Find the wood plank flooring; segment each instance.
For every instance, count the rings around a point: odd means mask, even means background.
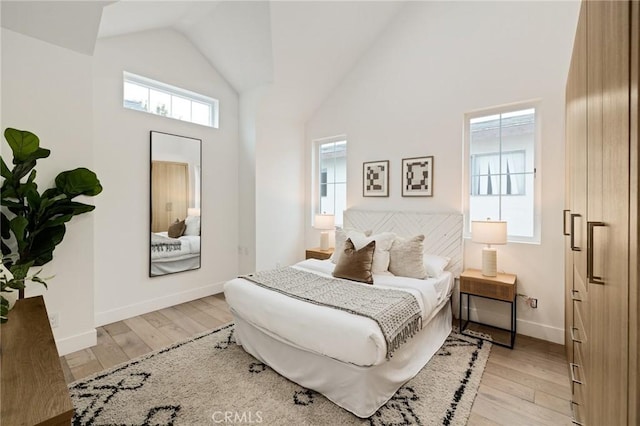
[[[567,365],[563,346],[524,336],[518,335],[514,350],[493,345],[491,352],[467,425],[477,426],[492,425],[528,425],[571,425],[569,400],[571,395]],[[97,328],[98,345],[60,358],[67,383],[71,382],[194,335],[230,322],[232,318],[223,295],[218,294]]]

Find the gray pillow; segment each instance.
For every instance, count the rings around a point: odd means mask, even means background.
[[[355,249],[351,239],[347,239],[344,245],[344,249],[333,272],[333,276],[337,278],[342,278],[369,284],[373,284],[373,276],[371,271],[373,262],[373,256],[375,248],[375,241],[371,241],[370,243],[358,250]]]
[[[390,253],[389,272],[397,276],[400,276],[419,279],[423,279],[427,277],[427,272],[424,265],[423,255],[425,235],[418,235],[408,239],[397,237],[394,241],[389,252]]]
[[[169,226],[168,231],[168,236],[171,238],[178,238],[184,234],[186,227],[185,222],[184,220],[180,221],[176,220],[173,224]]]

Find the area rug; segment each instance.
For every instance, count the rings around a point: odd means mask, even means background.
[[[233,323],[186,341],[143,356],[121,365],[73,383],[69,387],[75,410],[74,425],[210,425],[223,424],[306,425],[462,425],[466,424],[492,344],[479,339],[452,332],[444,344],[418,375],[408,382],[382,407],[369,419],[361,419],[332,403],[320,394],[302,387],[284,378],[248,354],[235,343]]]

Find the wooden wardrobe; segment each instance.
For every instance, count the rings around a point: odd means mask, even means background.
[[[566,205],[564,213],[565,255],[565,338],[572,384],[572,410],[575,424],[594,425],[640,425],[639,403],[638,296],[638,239],[638,179],[638,110],[640,51],[640,10],[638,1],[583,1],[581,8],[566,90]]]

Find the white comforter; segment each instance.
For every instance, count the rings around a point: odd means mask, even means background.
[[[151,257],[152,261],[164,259],[168,261],[174,260],[181,258],[190,257],[189,255],[200,254],[200,236],[185,236],[183,235],[177,239],[180,243],[180,250],[164,251],[151,251]],[[167,232],[160,232],[156,234],[167,237]]]
[[[371,319],[328,307],[311,304],[256,285],[241,278],[237,278],[226,283],[224,289],[225,297],[233,312],[271,336],[288,344],[297,347],[342,361],[361,366],[380,365],[386,358],[386,341],[377,323]],[[408,291],[416,296],[422,312],[423,323],[426,324],[446,300],[453,285],[452,273],[446,272],[440,278],[423,280],[383,275],[374,275],[374,285]],[[322,261],[311,259],[297,264],[293,267],[330,277],[335,265],[329,261]],[[354,282],[353,285],[368,285]]]

